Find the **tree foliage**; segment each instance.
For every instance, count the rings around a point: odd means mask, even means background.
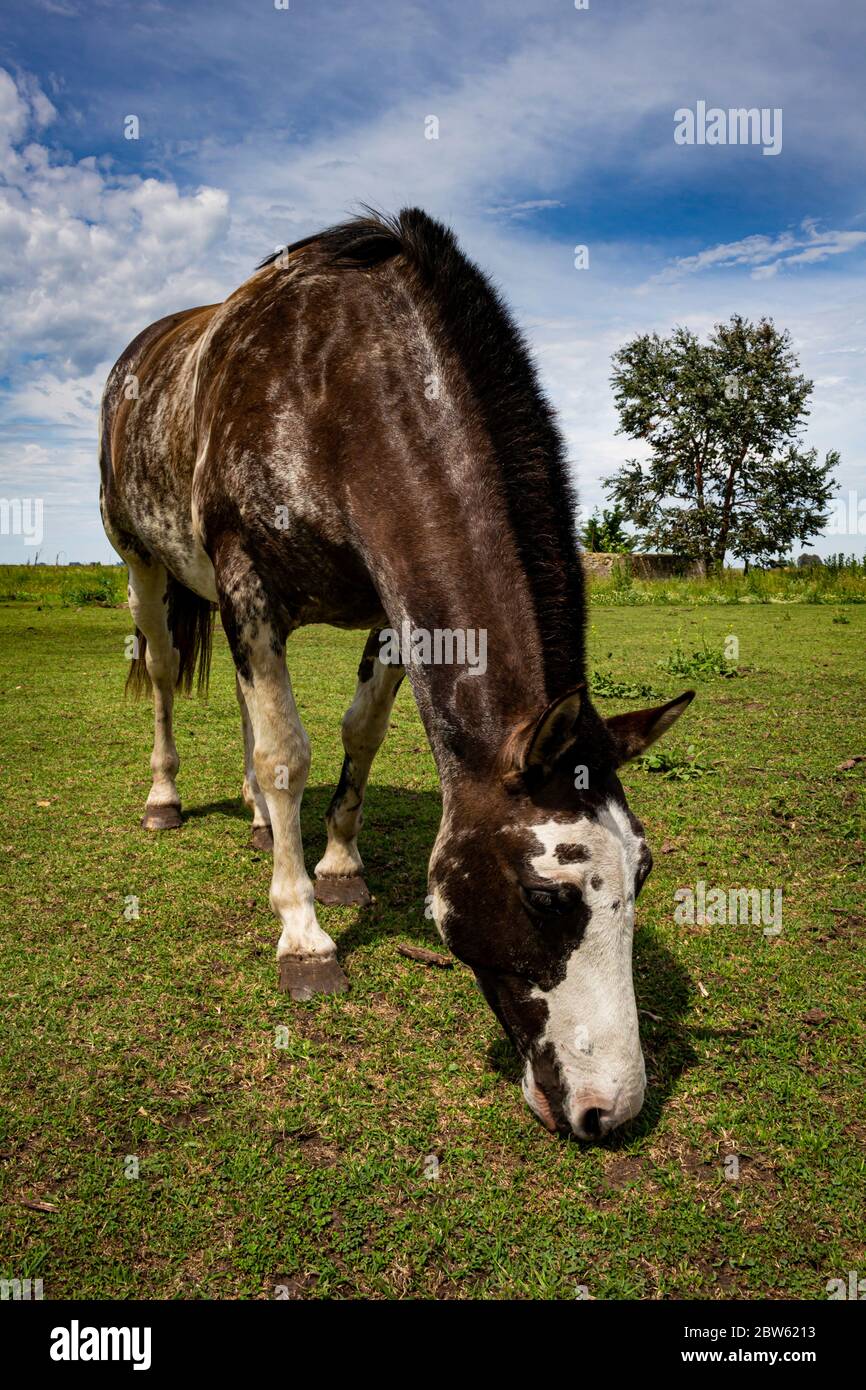
[[[833,450],[820,463],[816,449],[803,447],[802,438],[813,383],[802,374],[788,332],[779,332],[768,318],[754,324],[735,314],[728,324],[718,324],[705,344],[687,328],[677,328],[668,339],[655,334],[639,336],[614,355],[612,379],[621,432],[648,445],[649,457],[628,460],[605,486],[616,503],[641,532],[645,547],[672,551],[700,561],[706,569],[722,565],[727,551],[743,560],[767,561],[789,553],[792,545],[822,530],[835,484],[831,474],[840,458]]]
[[[635,549],[636,537],[625,530],[625,512],[618,505],[610,509],[603,509],[601,516],[595,510],[580,532],[581,540],[586,551],[606,553],[629,553]]]

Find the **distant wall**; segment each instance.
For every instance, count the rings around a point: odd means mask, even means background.
[[[591,578],[609,578],[615,568],[627,567],[634,578],[643,579],[661,579],[675,577],[698,577],[700,572],[698,564],[683,557],[662,553],[617,554],[582,551],[581,556],[584,571]]]

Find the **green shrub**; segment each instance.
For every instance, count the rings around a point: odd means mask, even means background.
[[[591,676],[590,685],[593,696],[598,698],[643,699],[663,698],[662,694],[647,683],[618,681],[609,672],[597,671]]]
[[[672,674],[682,676],[697,676],[705,678],[719,677],[730,678],[737,675],[736,665],[725,656],[724,652],[710,646],[704,637],[700,647],[688,655],[678,640],[672,654],[658,664]]]
[[[77,607],[89,605],[115,606],[122,601],[122,596],[118,591],[118,584],[111,570],[82,578],[79,582],[65,583],[61,590],[61,601],[63,605]]]

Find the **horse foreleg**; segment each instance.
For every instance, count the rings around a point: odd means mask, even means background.
[[[239,678],[236,673],[236,693],[241,715],[244,745],[244,778],[242,791],[243,799],[253,814],[251,837],[252,846],[258,850],[269,851],[273,850],[273,839],[266,799],[260,789],[254,765],[254,738],[249,714]]]
[[[154,743],[151,758],[152,783],[141,825],[152,830],[176,828],[181,825],[181,806],[176,784],[179,760],[173,734],[172,713],[180,656],[173,644],[167,621],[167,571],[161,563],[154,562],[150,565],[130,563],[128,596],[133,619],[146,641],[145,662],[152,686],[154,713]]]
[[[269,901],[282,926],[276,954],[280,968],[280,989],[303,1001],[316,993],[334,993],[347,989],[348,981],[337,961],[335,943],[319,926],[315,914],[313,886],[305,870],[300,827],[300,805],[310,765],[310,742],[299,718],[286,665],[282,634],[270,623],[266,599],[253,574],[233,574],[228,591],[221,590],[220,605],[236,665],[240,689],[248,712],[253,738],[253,765],[257,782],[265,800],[273,835],[273,869]]]
[[[383,664],[378,658],[380,649],[379,631],[375,628],[369,635],[358,671],[358,683],[353,701],[342,721],[342,737],[345,754],[340,779],[326,815],[328,842],[324,856],[316,867],[316,898],[326,904],[368,904],[371,896],[362,877],[363,864],[357,845],[357,836],[363,821],[363,801],[371,765],[385,737],[395,696],[405,673],[401,666]]]

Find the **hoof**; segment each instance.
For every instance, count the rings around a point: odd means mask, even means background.
[[[335,956],[319,957],[284,957],[279,960],[280,974],[280,990],[298,1001],[305,1001],[317,994],[333,994],[345,992],[349,987],[349,983]]]
[[[251,844],[254,849],[269,852],[273,852],[273,837],[271,827],[267,825],[253,827],[251,833]]]
[[[175,804],[165,804],[167,805],[146,806],[144,816],[141,823],[142,827],[149,830],[165,830],[179,828],[182,824],[180,806]]]
[[[324,905],[335,906],[345,906],[352,905],[365,906],[371,904],[372,898],[363,879],[358,875],[320,875],[315,879],[315,899]]]

